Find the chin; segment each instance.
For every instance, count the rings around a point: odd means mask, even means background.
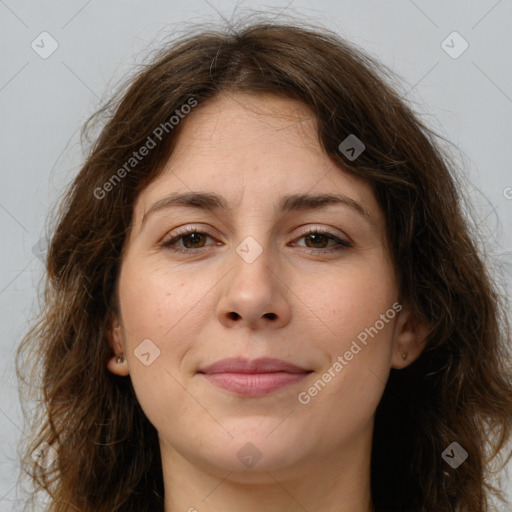
[[[274,419],[271,423],[271,428],[256,428],[252,425],[241,426],[236,436],[231,429],[225,429],[232,433],[233,438],[225,441],[215,440],[205,441],[201,448],[200,456],[203,463],[221,470],[236,473],[239,479],[254,482],[253,477],[261,472],[264,483],[269,481],[267,472],[273,472],[287,469],[296,464],[307,456],[307,444],[305,439],[300,440],[295,436],[290,434],[290,429],[284,426],[285,422],[276,428],[279,423]]]

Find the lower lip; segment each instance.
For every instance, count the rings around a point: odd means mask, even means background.
[[[240,395],[249,396],[260,396],[268,394],[300,381],[306,377],[309,373],[297,373],[279,372],[254,374],[240,373],[228,373],[203,374],[213,385]]]

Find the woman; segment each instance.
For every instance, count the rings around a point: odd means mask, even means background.
[[[26,449],[25,470],[38,485],[52,494],[48,511],[236,511],[437,512],[490,510],[492,462],[504,451],[512,423],[509,326],[504,307],[461,212],[460,197],[447,158],[436,144],[433,133],[424,126],[389,84],[390,71],[331,32],[316,27],[259,22],[225,32],[208,30],[181,39],[159,53],[108,106],[109,117],[62,205],[48,255],[45,306],[38,321],[19,347],[18,371],[40,376],[45,409],[33,418],[34,435]]]

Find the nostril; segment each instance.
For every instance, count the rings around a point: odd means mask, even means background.
[[[231,312],[227,315],[232,319],[235,320],[239,318],[241,316],[237,313],[235,312]]]
[[[276,318],[276,314],[274,313],[266,313],[264,316],[268,318],[273,320],[274,319]]]

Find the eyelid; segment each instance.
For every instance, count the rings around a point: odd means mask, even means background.
[[[191,224],[184,224],[186,225],[179,226],[175,228],[170,232],[169,232],[162,238],[164,244],[165,242],[184,235],[196,232],[200,233],[204,233],[213,238],[213,234],[210,233],[211,227],[207,228],[201,225]]]
[[[340,231],[335,232],[333,228],[328,227],[320,225],[312,225],[308,224],[307,227],[303,228],[300,233],[303,237],[305,234],[316,233],[321,233],[342,239],[344,238],[347,243],[352,243],[349,237],[344,233]]]

